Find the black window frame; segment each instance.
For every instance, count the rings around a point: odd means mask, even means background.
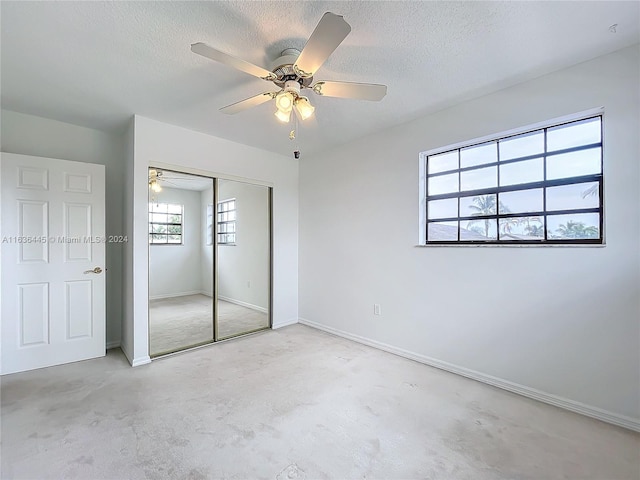
[[[423,206],[424,228],[422,245],[446,245],[450,246],[463,245],[604,245],[604,114],[600,112],[556,123],[549,123],[544,126],[528,129],[508,134],[496,135],[486,139],[423,153],[424,171],[424,202]],[[600,148],[600,173],[547,180],[547,159],[558,155],[596,148]],[[547,188],[597,181],[598,185],[599,202],[598,207],[547,211]],[[590,120],[599,117],[600,125],[600,142],[585,144],[559,150],[547,151],[547,136],[550,129]],[[598,238],[548,238],[547,218],[553,216],[582,213],[597,213],[599,217]],[[539,158],[543,159],[543,181],[504,186],[500,186],[500,166]],[[542,188],[542,196],[543,206],[541,211],[521,213],[500,213],[500,193],[531,190]],[[541,217],[544,237],[537,239],[500,239],[500,219],[521,217]],[[516,137],[541,132],[544,136],[544,149],[542,153],[524,156],[501,161],[499,142]],[[461,173],[495,166],[497,171],[497,187],[461,191]],[[467,197],[496,194],[496,213],[487,215],[460,215],[460,199]],[[460,150],[494,142],[496,146],[496,161],[465,167],[460,166]],[[476,220],[495,220],[497,230],[495,239],[461,239],[461,230],[462,222]],[[458,198],[458,216],[453,217],[429,219],[429,201]],[[429,178],[458,173],[458,192],[429,195]],[[428,158],[448,153],[458,151],[458,168],[428,174]],[[457,240],[429,240],[429,223],[457,222]]]
[[[164,246],[168,245],[179,246],[184,245],[184,205],[175,203],[163,202],[149,202],[149,210],[148,208],[149,218],[148,222],[149,226],[149,231],[148,244],[151,246],[158,246],[156,245]],[[167,205],[167,221],[169,216],[180,216],[180,222],[156,222],[151,220],[151,215],[155,213],[165,213],[161,212],[152,211],[151,206],[153,205]],[[167,231],[171,225],[171,227],[180,226],[180,233],[157,233],[153,233],[153,225],[163,225],[167,227]],[[156,235],[163,235],[166,237],[166,241],[162,242],[152,242],[152,237]],[[168,213],[168,206],[171,205],[180,207],[181,213]],[[178,235],[180,238],[180,242],[169,242],[169,235]]]

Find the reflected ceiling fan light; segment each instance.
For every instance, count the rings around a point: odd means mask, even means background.
[[[314,113],[315,107],[312,106],[309,101],[306,97],[299,97],[295,102],[294,106],[295,106],[296,110],[300,116],[303,121],[310,117]]]
[[[290,121],[291,109],[290,109],[286,112],[279,109],[275,112],[275,115],[278,119],[279,120],[284,123],[288,123]]]
[[[149,184],[150,187],[153,192],[158,193],[162,191],[162,189],[159,183],[156,179],[154,179],[150,181]]]
[[[289,92],[284,91],[277,94],[276,99],[276,105],[279,110],[285,112],[290,112],[293,106],[294,99],[293,95]]]

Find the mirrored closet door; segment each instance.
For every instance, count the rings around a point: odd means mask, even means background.
[[[271,189],[265,186],[242,182],[195,175],[151,167],[149,171],[149,350],[151,358],[269,328],[271,324]]]
[[[271,245],[270,222],[270,189],[264,186],[223,179],[217,179],[217,206],[216,211],[217,233],[217,316],[216,333],[219,340],[264,329],[270,327],[270,271]]]
[[[149,350],[152,357],[212,342],[214,338],[213,303],[214,277],[214,243],[211,230],[207,230],[207,225],[211,225],[212,206],[214,198],[214,182],[212,178],[152,168],[149,171]]]

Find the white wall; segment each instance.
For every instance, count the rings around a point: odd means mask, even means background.
[[[432,363],[531,394],[540,393],[541,397],[610,421],[640,429],[640,309],[639,92],[639,50],[636,46],[474,100],[300,161],[300,320],[391,348]],[[420,152],[601,106],[605,107],[605,169],[606,247],[590,248],[418,247],[418,156]],[[373,316],[373,303],[381,304],[382,316]]]
[[[154,194],[154,203],[163,203],[178,204],[183,206],[183,241],[181,245],[162,244],[149,246],[149,289],[150,299],[172,297],[199,293],[203,290],[202,279],[203,264],[201,258],[202,249],[201,234],[203,227],[201,221],[201,191],[163,187],[161,192]]]
[[[48,119],[6,110],[1,110],[1,132],[0,149],[5,152],[106,165],[106,235],[123,235],[123,199],[124,137],[108,134],[104,132]],[[121,340],[122,307],[122,257],[124,245],[110,242],[106,247],[106,289],[107,345],[111,347],[118,346]]]
[[[129,296],[132,304],[128,305],[124,328],[133,331],[133,345],[130,360],[135,365],[148,362],[148,280],[143,275],[148,271],[147,224],[147,200],[148,178],[147,170],[150,165],[187,171],[217,177],[242,179],[273,186],[273,259],[274,263],[273,282],[273,323],[275,328],[298,321],[298,163],[287,157],[135,115],[133,150],[134,154],[133,165],[129,166],[133,181],[133,227],[133,270],[128,273]]]
[[[134,118],[132,118],[125,134],[124,199],[123,229],[129,240],[124,246],[123,257],[123,274],[122,278],[123,310],[122,333],[121,349],[131,364],[134,365],[134,311],[136,306],[140,307],[140,302],[134,302],[134,289],[136,273],[133,266],[134,206],[133,202],[134,194],[133,178],[134,174],[134,157],[135,125]],[[144,362],[150,361],[147,356]],[[149,272],[141,272],[147,276]]]
[[[269,192],[267,187],[226,180],[218,180],[218,201],[236,198],[236,245],[218,245],[218,296],[226,300],[238,302],[251,308],[256,306],[259,310],[267,311],[269,304],[269,256],[270,252],[269,215]]]

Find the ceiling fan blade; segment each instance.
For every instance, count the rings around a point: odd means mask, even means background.
[[[317,95],[332,97],[356,99],[374,101],[380,101],[386,95],[387,89],[386,85],[345,82],[321,81],[315,84],[312,89]]]
[[[203,43],[195,43],[191,45],[191,50],[195,53],[224,64],[249,74],[266,80],[271,80],[277,78],[275,74],[265,69],[215,49]]]
[[[322,17],[306,44],[298,58],[294,67],[296,73],[302,77],[310,77],[317,71],[351,31],[350,25],[346,22],[342,16],[327,12]]]
[[[235,114],[246,109],[257,106],[270,100],[275,98],[275,93],[266,92],[232,104],[224,107],[220,109],[221,112],[227,114]]]

